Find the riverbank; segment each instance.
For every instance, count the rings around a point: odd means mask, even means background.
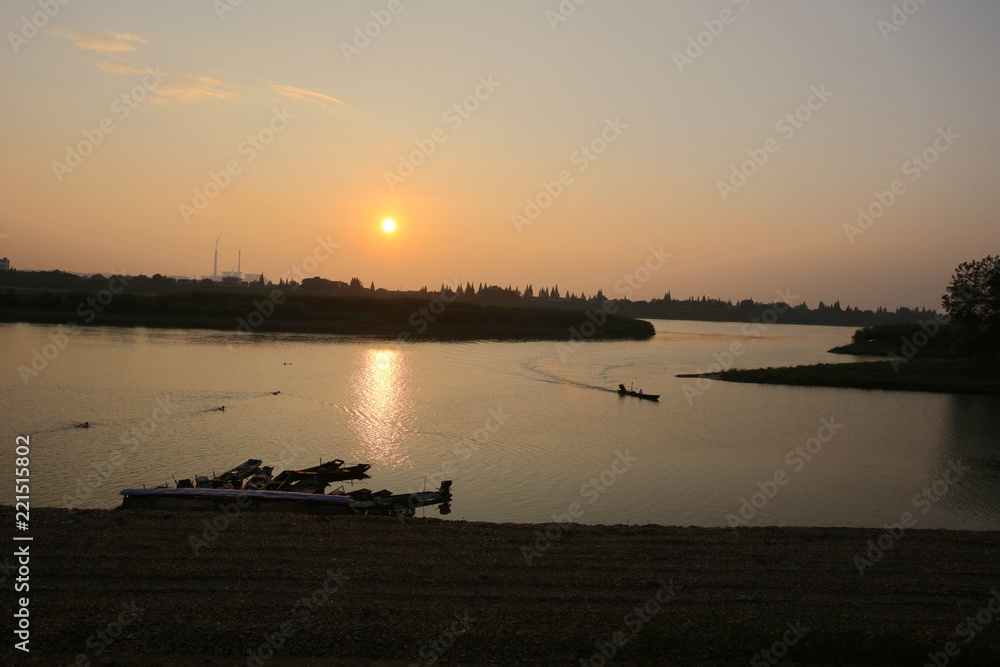
[[[268,666],[319,664],[309,658],[344,658],[339,664],[458,664],[602,664],[598,651],[614,652],[614,661],[688,665],[747,664],[769,649],[798,664],[922,664],[953,640],[962,652],[948,664],[993,664],[1000,653],[1000,622],[992,623],[966,644],[958,624],[987,608],[1000,582],[1000,533],[909,530],[887,537],[878,529],[810,528],[713,529],[645,526],[520,525],[377,517],[337,517],[252,513],[223,520],[218,514],[31,508],[31,655],[16,654],[18,665],[71,664],[80,653],[96,665],[258,665],[258,657]],[[0,520],[13,524],[13,507],[2,506]],[[13,609],[13,587],[5,586],[6,609]]]
[[[553,308],[482,305],[433,299],[350,296],[341,297],[294,294],[273,290],[269,296],[234,292],[198,292],[183,294],[140,295],[122,294],[100,303],[87,294],[46,292],[8,294],[0,306],[0,322],[21,322],[74,326],[106,326],[215,329],[247,334],[282,332],[309,333],[372,337],[397,340],[646,340],[656,335],[652,323],[616,315],[611,301],[605,309],[598,305],[589,311]]]
[[[894,361],[881,361],[810,365],[790,367],[770,367],[761,369],[727,370],[715,375],[715,379],[732,382],[789,385],[951,393],[1000,395],[1000,360],[931,359],[915,358],[902,363],[901,357]]]

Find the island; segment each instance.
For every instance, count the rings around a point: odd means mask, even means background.
[[[583,310],[463,302],[446,293],[424,297],[332,296],[293,292],[289,289],[192,291],[184,293],[115,293],[109,288],[97,292],[59,291],[8,291],[0,294],[0,322],[22,322],[63,325],[70,329],[86,326],[128,326],[215,329],[245,334],[291,332],[344,335],[409,341],[428,340],[559,340],[571,343],[593,340],[646,340],[656,335],[652,323],[616,314],[617,303],[608,299]]]

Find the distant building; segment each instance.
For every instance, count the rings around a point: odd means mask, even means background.
[[[10,269],[10,262],[8,258],[4,257],[5,258],[0,258],[0,270],[6,271]]]

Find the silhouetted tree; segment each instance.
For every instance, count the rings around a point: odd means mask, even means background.
[[[946,292],[942,297],[942,304],[949,316],[954,330],[956,343],[969,360],[980,346],[985,344],[992,357],[1000,338],[1000,256],[988,256],[984,259],[968,262],[964,262],[956,268]]]

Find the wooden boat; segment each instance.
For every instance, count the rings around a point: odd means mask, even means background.
[[[126,489],[119,492],[123,496],[122,509],[217,511],[236,508],[239,512],[250,511],[283,512],[334,515],[345,515],[354,513],[350,505],[350,499],[344,496],[331,496],[319,494],[249,490],[200,488]]]
[[[264,489],[267,484],[273,479],[273,466],[264,466],[259,469],[259,471],[252,476],[243,484],[243,488],[249,490],[259,490]]]
[[[644,394],[640,391],[638,392],[627,390],[623,384],[619,384],[618,389],[618,394],[621,396],[631,396],[646,400],[657,401],[661,395]]]
[[[451,491],[452,481],[444,480],[437,491],[428,491],[405,494],[394,494],[385,490],[374,493],[366,489],[344,493],[342,489],[337,493],[330,495],[343,495],[351,499],[350,507],[357,513],[366,514],[397,515],[412,516],[416,508],[439,504],[445,504],[449,502],[452,496]]]
[[[366,472],[371,468],[371,464],[357,464],[345,467],[340,459],[335,460],[310,468],[281,472],[263,487],[268,490],[294,491],[312,493],[323,493],[330,482],[366,478]]]
[[[258,459],[249,459],[249,460],[226,472],[213,478],[210,482],[214,488],[221,488],[230,485],[237,490],[242,487],[243,480],[259,472],[262,461]]]
[[[341,489],[332,494],[306,493],[244,489],[183,488],[126,489],[119,493],[123,496],[122,509],[135,509],[177,511],[253,511],[303,513],[329,515],[367,514],[374,515],[413,516],[417,507],[441,504],[443,513],[448,513],[451,496],[451,481],[443,481],[439,490],[404,494],[392,494],[387,491],[373,492],[362,490],[346,493]]]

